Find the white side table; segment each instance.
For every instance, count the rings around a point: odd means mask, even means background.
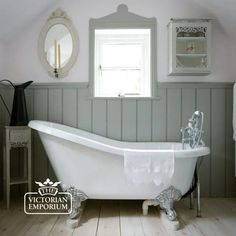
[[[31,189],[31,183],[32,179],[31,170],[31,129],[27,126],[5,126],[5,135],[4,156],[4,180],[5,194],[7,206],[8,209],[10,205],[10,188],[12,185],[21,184],[27,184],[28,186],[28,190],[30,193]],[[18,147],[26,148],[27,150],[27,155],[24,155],[24,176],[17,178],[11,178],[10,169],[11,164],[10,157],[10,150],[13,148],[20,148]]]

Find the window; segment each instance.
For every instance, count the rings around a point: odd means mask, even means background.
[[[95,82],[95,96],[100,97],[136,96],[147,97],[151,96],[150,61],[150,29],[114,29],[110,30],[95,30],[95,66],[94,70]]]
[[[149,18],[143,17],[128,11],[128,7],[122,4],[117,7],[117,11],[106,16],[94,19],[92,17],[89,22],[90,35],[90,39],[89,75],[90,80],[89,87],[92,97],[155,97],[156,93],[156,81],[157,83],[156,70],[156,18],[153,17]]]

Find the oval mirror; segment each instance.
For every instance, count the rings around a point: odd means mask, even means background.
[[[58,78],[65,77],[75,62],[77,57],[78,51],[78,38],[76,32],[72,23],[68,17],[67,17],[66,13],[59,9],[57,9],[49,18],[45,25],[41,31],[39,36],[38,49],[39,56],[42,64],[48,72],[50,76]]]
[[[63,68],[68,62],[72,54],[73,46],[72,38],[68,28],[61,24],[56,24],[50,28],[46,36],[44,47],[45,55],[49,64],[53,67],[56,68]]]

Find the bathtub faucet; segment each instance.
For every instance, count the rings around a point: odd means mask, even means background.
[[[199,111],[195,111],[190,119],[189,119],[187,127],[183,128],[181,128],[182,140],[182,148],[185,149],[185,144],[189,144],[189,145],[192,149],[197,147],[199,146],[203,146],[205,145],[202,139],[203,130],[204,114],[204,113]]]

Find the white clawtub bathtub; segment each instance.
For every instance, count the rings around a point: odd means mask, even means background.
[[[162,186],[157,186],[153,183],[144,184],[138,185],[128,181],[124,171],[124,149],[158,150],[162,153],[167,153],[174,150],[175,162],[175,166],[174,173],[171,180],[171,185],[181,191],[182,196],[188,191],[191,185],[196,164],[198,157],[208,155],[210,151],[208,147],[201,147],[193,149],[188,148],[183,151],[181,143],[161,142],[123,142],[110,139],[78,129],[59,124],[36,120],[29,123],[29,127],[38,131],[43,144],[51,163],[57,177],[66,187],[73,186],[83,191],[91,199],[153,199],[157,196],[164,190]]]

